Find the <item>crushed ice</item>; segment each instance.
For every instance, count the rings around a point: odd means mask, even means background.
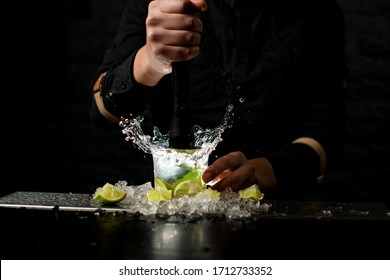
[[[224,215],[227,219],[249,218],[255,213],[263,212],[267,212],[271,205],[253,200],[242,200],[238,193],[228,189],[221,193],[220,200],[198,192],[195,196],[190,197],[186,195],[179,197],[175,197],[168,201],[148,201],[146,194],[154,188],[150,182],[136,186],[129,186],[126,181],[119,181],[114,185],[127,192],[126,198],[117,204],[131,213],[136,213],[138,212],[144,215],[152,215],[156,214],[167,215],[196,215],[201,216],[205,214],[211,214]]]

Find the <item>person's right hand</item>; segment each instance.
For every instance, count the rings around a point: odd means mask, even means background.
[[[201,20],[199,18],[199,13],[208,9],[205,0],[155,0],[150,2],[148,10],[148,15],[146,21],[146,44],[143,51],[149,65],[156,71],[164,75],[170,73],[172,69],[171,66],[172,62],[189,60],[197,56],[199,52],[199,46],[201,39],[201,34],[203,27]]]

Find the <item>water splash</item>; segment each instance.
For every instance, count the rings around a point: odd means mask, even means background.
[[[169,148],[169,133],[165,134],[161,133],[157,126],[153,128],[153,136],[146,135],[143,131],[141,124],[144,119],[143,115],[130,119],[126,118],[122,118],[119,124],[122,128],[122,132],[125,136],[125,140],[131,142],[144,152],[150,154],[157,154],[161,151]],[[196,124],[193,128],[195,140],[195,148],[197,149],[194,154],[195,158],[200,158],[203,156],[212,152],[222,140],[222,134],[229,125],[229,121],[231,117],[231,113],[233,109],[233,105],[228,105],[227,109],[220,125],[215,128],[203,128]]]

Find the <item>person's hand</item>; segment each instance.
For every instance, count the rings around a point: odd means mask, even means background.
[[[184,61],[189,60],[195,57],[199,54],[199,46],[201,39],[201,34],[203,27],[201,20],[199,18],[199,13],[208,9],[205,0],[155,0],[150,2],[146,22],[146,49],[148,58],[155,70],[165,74],[171,72],[171,63],[175,61]]]
[[[209,166],[203,173],[202,177],[203,181],[213,189],[220,191],[223,191],[230,187],[234,192],[246,188],[254,184],[258,185],[262,192],[273,189],[276,185],[276,179],[271,165],[267,159],[263,158],[257,158],[248,160],[242,152],[233,152],[219,158]]]

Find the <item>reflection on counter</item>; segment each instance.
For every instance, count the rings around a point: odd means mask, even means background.
[[[268,212],[259,212],[245,218],[228,218],[222,214],[174,215],[164,215],[160,214],[144,215],[138,212],[132,213],[121,207],[102,208],[91,206],[90,195],[81,194],[15,193],[10,195],[0,198],[0,218],[3,224],[2,231],[3,242],[0,254],[2,259],[325,259],[382,259],[390,250],[390,211],[381,203],[361,203],[310,201],[263,201],[270,205]]]

